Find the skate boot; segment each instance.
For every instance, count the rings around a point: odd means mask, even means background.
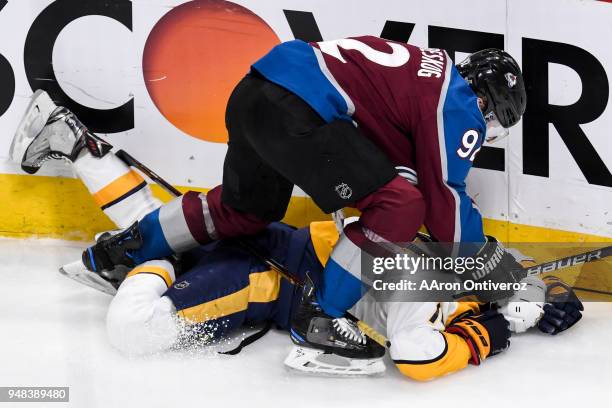
[[[9,156],[13,162],[18,163],[22,161],[25,151],[32,141],[41,131],[46,124],[54,110],[59,107],[54,103],[46,92],[42,90],[37,90],[32,96],[29,104],[20,122],[10,147]]]
[[[385,353],[385,349],[362,332],[355,322],[346,318],[333,318],[325,313],[316,301],[314,286],[311,282],[306,282],[300,306],[293,318],[291,324],[290,336],[295,346],[285,362],[288,367],[304,372],[334,376],[366,376],[382,374],[385,368],[382,358]]]
[[[29,174],[34,174],[39,170],[43,163],[51,159],[63,159],[75,161],[83,149],[87,148],[91,154],[97,157],[102,157],[112,149],[111,145],[93,134],[85,127],[73,113],[66,108],[59,106],[55,106],[48,96],[44,91],[37,91],[34,96],[20,124],[12,143],[10,153],[11,159],[15,161],[20,160],[22,169]],[[49,113],[53,106],[56,107]]]
[[[107,231],[96,235],[96,244],[84,251],[80,260],[61,266],[59,271],[62,275],[107,294],[114,296],[127,275],[135,265],[129,253],[130,250],[140,248],[142,244],[140,233],[138,229],[138,223],[134,223],[131,227],[124,230],[117,230]],[[171,263],[176,277],[180,276],[184,270],[180,253],[164,258]]]
[[[121,264],[108,269],[100,269],[92,270],[92,261],[95,265],[95,258],[90,254],[91,248],[84,252],[82,259],[62,266],[58,271],[63,275],[82,284],[113,296],[116,294],[118,288],[132,268]],[[121,234],[123,230],[113,230],[97,234],[95,238],[96,243],[109,242],[113,236]]]

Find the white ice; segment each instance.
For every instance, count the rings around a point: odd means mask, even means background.
[[[129,359],[112,349],[106,339],[104,320],[110,297],[74,282],[57,273],[57,266],[78,259],[84,244],[50,241],[0,239],[0,386],[70,386],[70,404],[57,403],[50,406],[95,407],[212,407],[245,405],[249,407],[403,407],[475,407],[484,406],[507,407],[532,407],[537,406],[574,407],[609,406],[612,396],[612,303],[587,304],[584,318],[574,329],[555,337],[534,333],[516,336],[509,351],[488,360],[482,365],[426,383],[415,382],[401,376],[389,361],[385,377],[370,379],[340,379],[308,377],[287,371],[282,363],[291,346],[288,337],[283,332],[273,332],[235,356],[221,356],[208,353],[173,352],[141,359]],[[10,403],[0,403],[0,407],[10,407]],[[19,406],[43,406],[33,403]]]

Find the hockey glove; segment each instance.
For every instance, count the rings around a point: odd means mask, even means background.
[[[523,279],[520,283],[525,284],[526,289],[517,291],[509,300],[500,302],[500,308],[499,310],[510,323],[510,330],[515,333],[520,333],[535,326],[540,320],[544,313],[543,307],[545,301],[546,285],[539,277],[531,276]]]
[[[497,354],[509,347],[511,333],[509,329],[509,322],[505,319],[503,315],[493,310],[489,310],[479,315],[473,315],[469,312],[463,314],[454,319],[446,329],[446,332],[456,334],[463,338],[467,343],[471,353],[469,364],[478,365],[489,356]]]
[[[543,279],[547,286],[546,297],[546,303],[544,306],[544,315],[537,326],[542,332],[555,335],[569,328],[578,322],[582,317],[583,306],[581,301],[580,301],[571,287],[555,276],[550,276]]]
[[[96,244],[83,252],[82,257],[83,264],[90,270],[94,272],[100,272],[104,270],[111,270],[120,265],[130,267],[136,266],[129,251],[141,248],[142,244],[142,238],[138,226],[138,222],[136,222],[127,229],[115,235],[105,234],[101,236]]]
[[[481,258],[485,266],[481,269],[473,269],[457,275],[462,282],[471,280],[477,283],[490,281],[494,283],[515,283],[519,282],[526,276],[526,272],[511,253],[507,251],[505,247],[493,237],[487,236],[487,241],[481,249],[475,256],[476,259]],[[510,297],[514,295],[514,291],[503,287],[498,289],[493,288],[489,289],[478,289],[469,294],[474,295],[479,302],[486,303]]]

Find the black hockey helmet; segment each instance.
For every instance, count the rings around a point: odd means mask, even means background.
[[[520,68],[516,62],[509,54],[502,50],[493,48],[489,48],[471,54],[463,61],[457,65],[457,69],[464,79],[466,79],[478,96],[486,98],[487,105],[482,115],[486,118],[490,118],[492,112],[503,128],[508,128],[518,123],[526,108],[526,95],[524,82]]]

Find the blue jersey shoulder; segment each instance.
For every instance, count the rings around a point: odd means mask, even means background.
[[[294,40],[279,44],[259,60],[253,64],[252,68],[270,81],[287,89],[300,97],[312,107],[325,121],[329,122],[338,119],[351,120],[347,114],[348,108],[345,100],[330,80],[331,75],[328,71],[320,51],[302,40]]]

